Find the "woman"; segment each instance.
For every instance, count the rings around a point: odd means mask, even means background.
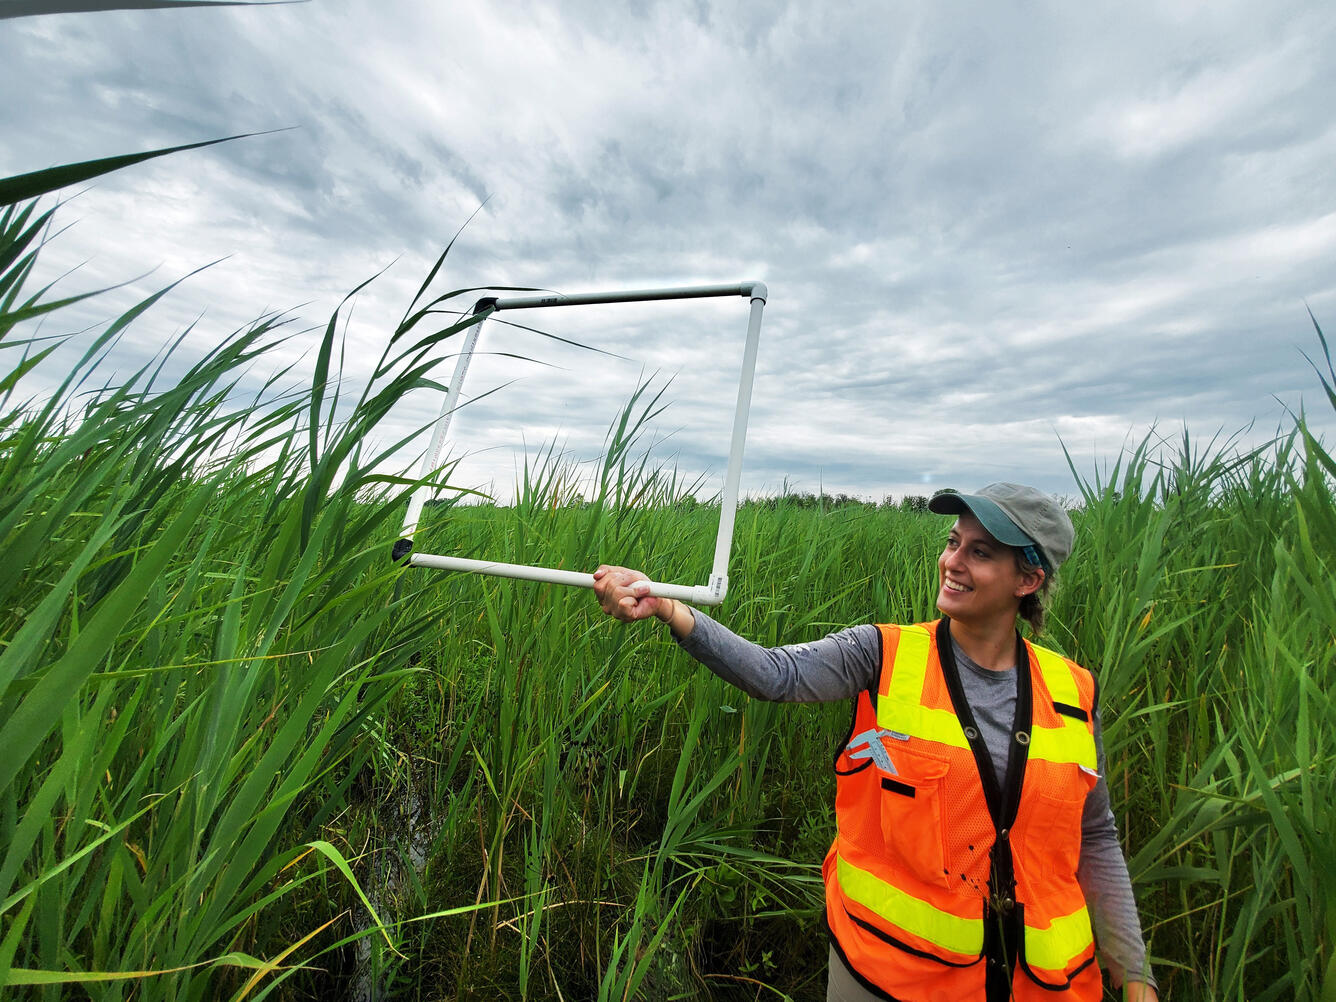
[[[1058,502],[1032,487],[995,483],[970,496],[948,491],[931,499],[931,511],[958,516],[938,561],[940,620],[911,626],[856,626],[811,643],[764,650],[680,602],[647,596],[643,574],[605,565],[595,573],[597,598],[605,612],[623,621],[660,618],[686,652],[755,698],[788,701],[855,700],[850,738],[835,757],[837,836],[823,866],[831,947],[827,1001],[880,999],[1087,1002],[1103,995],[1094,939],[1113,982],[1134,1002],[1157,999],[1105,782],[1096,682],[1083,667],[1022,639],[1015,623],[1020,615],[1038,631],[1052,574],[1071,552],[1075,531]]]

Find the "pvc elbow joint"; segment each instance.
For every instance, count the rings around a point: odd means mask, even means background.
[[[751,282],[742,284],[743,292],[752,300],[760,299],[763,303],[768,301],[768,290],[766,285],[761,282]]]
[[[722,604],[725,599],[728,588],[728,575],[714,575],[708,585],[698,585],[693,587],[692,603],[706,606],[716,606]]]

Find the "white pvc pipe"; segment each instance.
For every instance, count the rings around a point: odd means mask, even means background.
[[[766,289],[762,286],[758,295],[752,297],[746,342],[733,426],[729,461],[721,503],[721,513],[710,583],[710,587],[719,594],[718,602],[722,602],[728,588],[728,566],[734,529],[742,463],[758,347],[762,311],[766,301],[764,297]]]
[[[464,348],[459,357],[421,469],[419,480],[425,480],[439,469],[441,453],[447,431],[458,402],[462,387],[485,318],[473,325],[467,334]],[[416,531],[421,514],[431,490],[427,484],[423,484],[412,494],[400,538],[410,541]]]
[[[768,298],[768,288],[761,282],[747,282],[734,285],[714,285],[630,291],[481,299],[473,312],[565,306],[732,296],[747,296],[751,306],[730,447],[729,463],[721,500],[721,514],[710,581],[707,585],[693,586],[648,582],[647,594],[712,606],[723,603],[728,587],[728,569],[740,482],[741,468],[758,348],[762,312]],[[591,588],[595,585],[592,574],[505,563],[411,552],[412,541],[429,489],[426,484],[413,493],[401,536],[394,548],[394,560],[408,556],[408,565]],[[438,468],[441,449],[481,327],[481,321],[470,330],[424,461],[420,479],[424,480]]]
[[[492,306],[495,310],[520,309],[580,305],[658,301],[682,299],[739,296],[765,301],[767,294],[766,286],[759,282],[746,282],[732,285],[711,285],[658,289],[569,294],[552,294],[539,296],[484,299],[479,303]]]
[[[587,588],[593,589],[595,580],[592,574],[526,565],[426,554],[413,553],[408,560],[409,566],[487,574],[493,576]],[[672,598],[704,605],[718,605],[722,600],[722,595],[716,598],[710,586],[690,586],[648,581],[650,588],[644,593],[656,597]]]

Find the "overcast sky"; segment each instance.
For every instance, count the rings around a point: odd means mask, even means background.
[[[1305,402],[1329,439],[1336,424],[1302,353],[1319,349],[1305,306],[1336,335],[1336,5],[1324,2],[1117,3],[422,3],[316,0],[298,5],[63,15],[0,20],[0,76],[6,119],[0,174],[260,130],[290,129],[142,164],[85,187],[59,213],[67,229],[48,247],[43,272],[68,292],[137,279],[45,333],[89,323],[219,257],[133,326],[111,363],[130,368],[203,314],[184,350],[198,353],[268,309],[296,308],[304,326],[322,327],[345,293],[389,265],[357,299],[347,331],[354,375],[382,346],[451,235],[488,199],[458,241],[433,288],[511,284],[567,292],[760,280],[769,286],[743,489],[846,492],[874,498],[1013,479],[1074,495],[1062,444],[1087,475],[1155,427],[1172,441],[1185,425],[1203,445],[1217,432],[1260,443]],[[672,378],[656,456],[721,482],[748,309],[741,299],[539,311],[512,318],[622,357],[594,354],[490,322],[465,387],[466,397],[511,384],[458,414],[450,431],[460,482],[509,493],[519,449],[557,440],[580,460],[598,456],[606,429],[641,377]],[[384,440],[429,421],[440,402],[424,392],[392,413]],[[313,355],[317,331],[290,346]]]

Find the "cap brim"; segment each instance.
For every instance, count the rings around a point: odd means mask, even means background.
[[[929,502],[930,511],[940,514],[951,514],[958,515],[968,511],[977,519],[986,531],[998,541],[1006,545],[1020,547],[1036,545],[1034,541],[1016,525],[1006,513],[993,501],[985,497],[948,492],[934,496]]]

